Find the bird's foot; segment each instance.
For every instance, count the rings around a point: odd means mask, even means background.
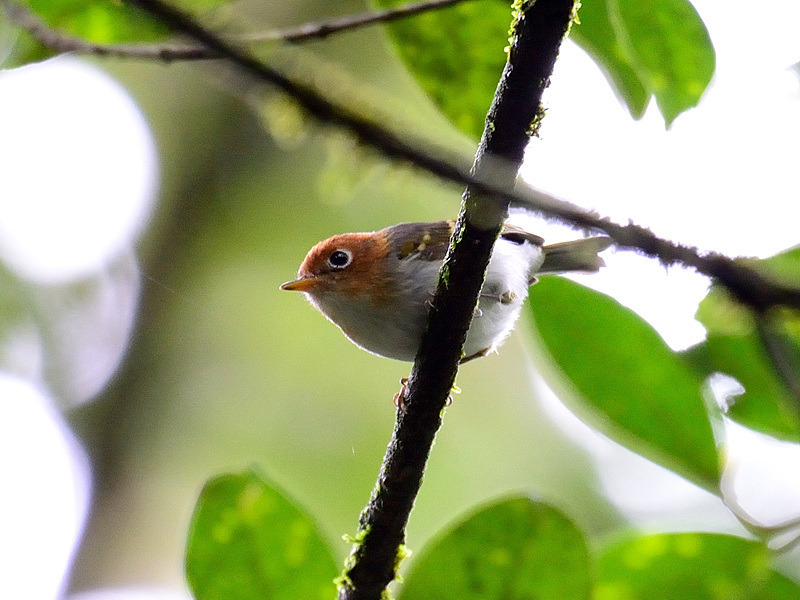
[[[402,387],[396,394],[395,392],[393,399],[395,407],[405,411],[405,396],[407,388],[408,378],[404,377],[400,379],[400,381]]]

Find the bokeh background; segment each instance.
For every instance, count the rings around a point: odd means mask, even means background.
[[[213,474],[256,466],[314,515],[342,559],[375,479],[394,421],[392,396],[411,366],[369,355],[353,345],[298,296],[280,291],[313,243],[339,232],[373,230],[399,221],[450,218],[457,214],[460,191],[357,145],[346,134],[307,120],[286,98],[243,81],[216,62],[181,64],[66,57],[0,75],[0,250],[4,323],[0,351],[0,449],[10,491],[0,501],[10,541],[0,552],[0,577],[14,598],[187,598],[182,568],[186,529],[198,491]],[[546,99],[549,110],[539,139],[533,140],[524,174],[531,183],[619,220],[631,218],[670,238],[736,255],[767,256],[797,243],[798,185],[795,168],[800,127],[800,89],[796,64],[800,51],[788,17],[783,22],[744,20],[732,2],[696,1],[719,53],[716,79],[700,107],[680,117],[668,133],[653,108],[640,123],[631,120],[594,64],[572,44],[566,44]],[[744,531],[717,499],[595,433],[570,414],[540,379],[547,364],[532,338],[514,334],[499,354],[466,365],[458,375],[461,392],[448,409],[409,528],[408,546],[415,551],[446,524],[483,502],[512,492],[525,492],[559,506],[597,544],[632,525],[652,530]],[[319,77],[335,97],[355,99],[397,128],[431,138],[467,157],[476,144],[452,128],[408,75],[380,27],[264,55]],[[692,273],[663,267],[634,255],[610,252],[605,273],[580,280],[613,295],[648,319],[675,349],[702,340],[703,329],[692,317],[708,283]],[[798,447],[734,429],[730,452],[739,465],[738,490],[746,507],[768,523],[796,515],[800,500]],[[364,9],[360,2],[308,2],[250,2],[237,5],[237,17],[250,29],[275,28]],[[550,222],[531,225],[553,242],[577,235]],[[798,6],[775,0],[763,14],[791,14]],[[781,563],[787,574],[800,577],[796,552]]]

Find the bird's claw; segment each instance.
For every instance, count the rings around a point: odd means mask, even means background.
[[[449,394],[446,401],[445,406],[448,407],[453,403],[453,394],[459,394],[461,393],[461,389],[459,387],[454,384],[451,389],[451,394]]]
[[[408,378],[404,377],[400,379],[400,381],[402,387],[396,394],[395,392],[393,399],[395,407],[405,411],[405,396],[407,388]]]
[[[404,377],[400,379],[400,381],[402,388],[393,396],[394,406],[402,410],[405,410],[405,395],[407,390],[408,378]],[[453,398],[452,394],[461,394],[461,389],[454,385],[451,389],[451,394],[446,398],[445,407],[449,407],[453,402]]]

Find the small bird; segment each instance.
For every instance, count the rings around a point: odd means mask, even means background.
[[[334,236],[315,245],[300,266],[297,279],[284,283],[279,289],[303,292],[314,307],[340,328],[347,337],[358,346],[374,354],[403,361],[413,361],[426,328],[428,312],[455,221],[400,223],[371,233],[347,233]],[[542,238],[507,222],[503,228],[493,250],[480,296],[467,336],[461,362],[483,356],[496,349],[512,330],[537,274],[572,271],[595,272],[606,263],[597,255],[611,244],[610,238],[601,236],[544,246]]]

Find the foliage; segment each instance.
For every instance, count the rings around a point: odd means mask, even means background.
[[[580,397],[580,406],[591,411],[586,417],[595,427],[654,461],[682,473],[699,485],[712,491],[718,488],[721,465],[701,390],[703,381],[680,356],[670,350],[657,333],[640,317],[609,297],[562,278],[546,278],[531,289],[531,301],[528,305],[534,317],[535,329],[550,354]]]
[[[102,43],[145,42],[163,41],[169,37],[169,30],[164,24],[126,2],[120,2],[116,0],[26,0],[21,3],[28,7],[37,18],[50,27],[89,42]],[[29,35],[23,35],[16,41],[13,50],[4,62],[6,68],[44,59],[56,55],[56,51],[36,42]],[[227,0],[184,0],[176,3],[189,10],[204,13],[227,2]]]
[[[706,376],[719,372],[731,375],[745,388],[740,396],[729,400],[727,413],[731,418],[748,427],[787,440],[800,441],[800,420],[792,394],[784,379],[779,376],[764,348],[762,335],[772,335],[781,343],[785,360],[789,361],[789,369],[800,374],[800,321],[796,312],[779,309],[772,310],[768,316],[769,323],[747,311],[718,286],[713,286],[706,298],[699,305],[697,317],[708,331],[707,340],[687,353],[695,367]],[[800,270],[800,249],[795,248],[755,264],[767,274],[797,285]],[[773,331],[758,331],[767,326]]]
[[[330,586],[337,573],[335,562],[312,520],[272,486],[254,472],[238,475],[223,475],[209,481],[201,492],[189,532],[187,547],[187,578],[197,600],[220,600],[230,598],[250,599],[269,598],[290,600],[296,598],[330,598]]]
[[[582,535],[576,526],[555,508],[529,498],[517,497],[500,501],[473,513],[461,523],[447,529],[440,539],[434,541],[414,563],[414,567],[407,577],[400,596],[400,600],[411,600],[435,597],[443,600],[463,598],[532,598],[568,600],[591,597],[591,574],[589,553]]]
[[[674,352],[644,320],[611,298],[562,278],[544,278],[531,292],[532,337],[537,338],[555,364],[547,377],[573,409],[597,430],[721,498],[724,448],[714,434],[724,415],[745,426],[782,439],[800,442],[800,417],[790,384],[777,372],[764,344],[765,336],[779,340],[793,370],[800,364],[800,316],[786,309],[755,316],[715,285],[698,309],[698,319],[709,332],[706,342],[684,353]],[[586,598],[632,600],[650,598],[800,598],[800,587],[776,571],[767,541],[710,533],[654,534],[630,530],[598,544],[558,506],[517,494],[483,506],[453,525],[443,527],[411,563],[398,592],[399,599]],[[309,512],[257,472],[249,471],[210,479],[200,494],[188,534],[186,569],[189,585],[198,600],[225,598],[331,598],[338,554]],[[683,112],[697,104],[713,74],[715,55],[707,30],[687,0],[586,0],[571,35],[601,66],[613,88],[635,118],[641,117],[654,97],[668,127]],[[506,55],[510,16],[507,4],[485,0],[465,3],[387,25],[397,56],[445,117],[466,134],[479,137]],[[26,5],[47,25],[92,42],[105,43],[162,41],[168,30],[125,3],[30,0]],[[296,221],[306,224],[309,209],[299,202],[284,214],[284,227],[263,231],[264,219],[252,218],[252,237],[275,245],[296,243]],[[278,382],[302,410],[300,398],[335,395],[338,368],[312,365],[313,374],[334,382],[327,391],[310,390],[301,376]],[[216,242],[243,225],[230,214],[263,216],[250,200],[232,200],[215,214]],[[796,249],[756,264],[766,273],[795,285],[800,281],[800,252]],[[250,273],[216,271],[220,284],[197,283],[209,298],[239,296],[238,290],[253,284]],[[708,381],[717,372],[733,376],[745,390],[722,411],[709,398]],[[0,330],[14,324],[23,304],[13,282],[3,288]],[[256,344],[261,331],[244,318],[219,345],[233,345],[230,339]],[[11,54],[10,66],[42,58],[44,49],[25,38],[26,51]],[[291,345],[295,340],[276,339],[277,355],[304,355],[303,344]],[[324,444],[324,433],[297,439],[298,445]],[[185,3],[203,13],[223,2]],[[197,371],[212,372],[219,364],[211,359]],[[356,429],[373,425],[366,417],[363,423],[343,423]],[[278,183],[290,189],[301,184],[295,178]],[[225,408],[214,407],[216,418],[226,417]],[[392,6],[400,2],[381,0],[379,6]],[[231,357],[228,367],[243,363]],[[203,313],[193,323],[205,323]],[[327,418],[337,419],[333,407]]]
[[[605,549],[598,562],[597,570],[599,582],[596,597],[600,599],[623,598],[661,598],[665,600],[677,600],[686,598],[718,600],[734,597],[760,599],[797,598],[800,590],[797,585],[769,568],[768,551],[762,544],[727,535],[695,533],[645,535],[615,542]]]
[[[609,81],[635,118],[643,116],[650,98],[654,96],[668,126],[684,111],[697,105],[713,74],[715,53],[706,29],[693,7],[687,0],[588,0],[581,5],[578,23],[573,26],[571,37],[601,65]],[[509,17],[506,3],[494,0],[459,4],[445,10],[428,13],[415,19],[391,23],[388,28],[396,41],[396,50],[420,83],[449,119],[459,128],[477,139],[483,131],[485,114],[493,96],[505,62],[505,54],[500,50],[508,44]],[[403,0],[379,0],[378,6],[400,5]]]
[[[399,600],[438,599],[498,600],[532,598],[547,600],[600,599],[648,600],[656,597],[671,600],[720,600],[734,596],[755,599],[800,599],[800,586],[773,570],[764,544],[728,535],[696,533],[672,534],[630,534],[591,552],[579,528],[558,510],[542,502],[515,496],[477,510],[458,523],[448,527],[416,557],[398,596]],[[331,559],[315,534],[310,519],[255,474],[247,473],[211,481],[201,495],[189,534],[188,559],[189,579],[197,599],[331,597],[331,589],[322,586]]]
[[[168,30],[162,24],[127,4],[106,0],[97,1],[31,0],[27,6],[48,25],[90,41],[105,43],[164,39],[168,34]]]

